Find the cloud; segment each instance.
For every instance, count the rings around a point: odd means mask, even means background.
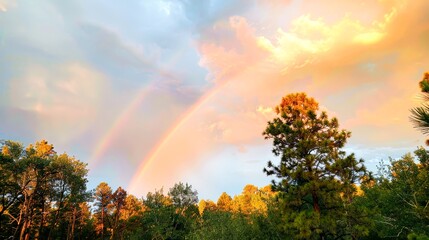
[[[402,133],[410,130],[406,115],[412,105],[411,96],[417,93],[416,74],[421,68],[417,66],[403,67],[412,55],[428,49],[422,45],[413,46],[414,50],[400,42],[406,39],[398,37],[404,32],[396,32],[396,28],[403,29],[403,23],[411,28],[414,23],[411,19],[419,19],[408,15],[411,8],[415,15],[422,2],[406,5],[400,1],[393,5],[382,5],[383,12],[375,19],[366,24],[347,16],[340,18],[337,22],[329,23],[306,14],[292,21],[288,30],[279,29],[274,37],[258,36],[256,31],[252,30],[245,19],[236,17],[240,24],[234,24],[237,20],[229,22],[237,35],[237,43],[242,45],[226,50],[223,46],[210,45],[212,51],[204,51],[204,63],[215,75],[216,80],[229,82],[230,94],[238,98],[245,99],[257,98],[260,104],[274,106],[283,94],[295,91],[306,91],[342,118],[346,126],[357,132],[363,127],[377,128],[382,125],[393,127]],[[253,121],[235,116],[230,119],[248,123]],[[421,55],[410,61],[427,61]],[[376,139],[372,144],[388,144]],[[237,30],[236,26],[241,24],[240,29],[248,29],[244,32]],[[254,102],[244,100],[239,103],[255,104]],[[409,137],[414,138],[417,134],[410,132]],[[266,50],[265,54],[254,54],[262,51]],[[416,29],[417,37],[422,30]],[[404,80],[409,82],[404,88]],[[240,52],[241,47],[248,51]],[[230,108],[225,104],[224,109]],[[394,110],[401,107],[400,111]],[[402,19],[408,19],[404,23]],[[304,79],[305,84],[300,83]]]
[[[422,137],[407,121],[408,109],[417,104],[413,97],[418,91],[417,83],[428,66],[429,16],[424,10],[429,8],[428,2],[423,0],[341,1],[334,0],[318,1],[244,1],[131,1],[126,4],[119,4],[115,1],[41,1],[37,3],[0,0],[0,10],[11,10],[3,14],[0,44],[0,114],[6,118],[0,130],[8,136],[19,139],[31,135],[46,137],[53,143],[66,142],[72,154],[77,150],[85,161],[127,107],[131,105],[140,91],[150,86],[146,96],[131,110],[102,154],[100,167],[91,171],[97,182],[107,173],[122,185],[128,180],[139,163],[149,161],[144,174],[136,173],[134,189],[140,192],[171,185],[181,179],[199,179],[194,176],[203,176],[209,187],[219,180],[215,178],[225,171],[232,175],[223,182],[233,180],[241,161],[248,158],[266,160],[270,157],[269,144],[261,135],[268,121],[274,117],[272,109],[287,93],[303,91],[316,98],[331,116],[338,116],[342,127],[353,131],[352,145],[362,144],[366,148],[383,149],[387,146],[402,149],[419,144]],[[239,172],[241,179],[250,179],[260,170]],[[211,166],[216,166],[216,170],[209,174]],[[125,165],[124,172],[117,173]]]
[[[43,66],[35,64],[27,67],[22,75],[11,81],[9,85],[8,95],[8,100],[10,107],[23,111],[32,113],[35,118],[30,120],[36,123],[36,127],[37,135],[42,138],[54,138],[59,142],[69,141],[87,129],[95,119],[105,83],[103,75],[81,63],[70,63],[68,64],[51,66],[49,69]],[[63,133],[61,137],[55,134],[59,132]]]
[[[264,115],[264,116],[273,114],[273,108],[271,107],[264,107],[260,105],[259,107],[258,105],[257,112],[258,112]]]
[[[11,6],[15,6],[16,4],[15,0],[0,0],[0,11],[4,12],[8,11],[8,10]]]
[[[340,124],[353,132],[352,144],[361,144],[368,148],[375,147],[382,149],[388,145],[401,150],[418,143],[419,134],[412,130],[407,120],[408,110],[414,103],[411,97],[418,93],[417,84],[424,66],[429,64],[423,53],[428,53],[428,48],[422,43],[427,37],[427,30],[422,25],[414,26],[425,14],[423,10],[427,4],[423,1],[393,1],[373,2],[365,1],[363,6],[350,2],[344,6],[349,12],[334,13],[334,17],[314,6],[302,5],[304,14],[293,19],[287,27],[281,26],[271,35],[263,35],[265,31],[253,23],[258,21],[257,16],[233,16],[226,20],[217,22],[207,34],[216,38],[201,37],[199,48],[201,55],[200,65],[208,69],[210,79],[219,89],[202,105],[200,110],[193,113],[188,119],[160,150],[158,156],[151,163],[150,172],[155,174],[157,169],[163,169],[163,177],[153,176],[156,181],[151,181],[151,177],[137,172],[134,184],[146,182],[171,182],[195,171],[204,163],[204,156],[226,146],[235,146],[237,153],[242,147],[268,145],[263,140],[261,133],[266,125],[268,109],[275,106],[285,94],[298,91],[304,91],[318,100],[331,114],[340,118]],[[370,12],[370,19],[356,10],[374,5],[375,10]],[[184,141],[188,141],[184,148],[175,149]],[[189,143],[197,144],[195,148],[186,147]],[[176,159],[168,165],[166,159]],[[417,38],[409,39],[410,35]]]

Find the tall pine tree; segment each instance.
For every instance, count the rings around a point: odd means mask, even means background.
[[[277,117],[270,121],[264,133],[265,139],[273,139],[273,152],[276,156],[280,156],[280,161],[277,165],[270,161],[264,171],[269,175],[275,175],[280,181],[273,180],[273,188],[280,192],[280,199],[284,215],[284,230],[292,235],[292,239],[313,239],[354,238],[360,234],[348,228],[355,227],[348,224],[350,217],[347,213],[346,205],[350,205],[355,188],[351,187],[365,174],[366,170],[361,161],[357,161],[353,155],[346,156],[345,152],[341,150],[350,136],[350,132],[339,129],[339,124],[337,118],[329,118],[326,112],[319,113],[319,105],[313,98],[309,98],[303,93],[286,95],[275,109]]]

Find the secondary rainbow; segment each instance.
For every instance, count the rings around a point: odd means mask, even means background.
[[[89,164],[89,169],[95,168],[100,161],[101,158],[107,150],[120,131],[122,129],[132,116],[133,114],[140,105],[151,89],[150,85],[143,88],[138,92],[134,98],[122,112],[109,129],[103,136],[100,141],[97,145],[90,159]]]
[[[186,111],[179,119],[170,129],[167,133],[157,145],[153,148],[149,154],[142,159],[142,162],[128,185],[127,189],[131,192],[136,192],[137,190],[136,188],[140,177],[145,174],[145,170],[153,163],[159,153],[162,149],[164,145],[168,143],[168,142],[177,131],[193,114],[213,96],[217,93],[216,92],[225,84],[221,84],[215,87],[210,90],[205,94]]]
[[[109,129],[106,132],[98,143],[88,162],[90,170],[96,167],[107,150],[120,131],[125,125],[133,115],[133,114],[141,104],[144,99],[153,88],[153,84],[143,87],[136,95],[133,99],[116,119]],[[148,61],[142,57],[141,58],[142,62],[151,67],[161,76],[171,79],[175,79],[176,77],[168,72],[152,64]],[[173,55],[168,62],[168,65],[174,65],[180,58],[183,55],[184,51],[183,49]]]

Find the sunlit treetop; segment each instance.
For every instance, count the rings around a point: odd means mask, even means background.
[[[307,111],[316,111],[319,109],[319,105],[317,101],[314,100],[314,98],[309,97],[304,93],[293,93],[295,94],[290,94],[282,98],[282,99],[281,103],[277,106],[276,106],[275,110],[277,114],[285,114],[294,112],[296,113],[305,114],[309,112]]]
[[[425,72],[422,81],[419,82],[419,86],[420,86],[422,92],[428,93],[429,91],[429,72]]]

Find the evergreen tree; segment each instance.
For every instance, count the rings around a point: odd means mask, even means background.
[[[415,128],[419,129],[423,134],[428,135],[429,133],[429,103],[428,105],[429,99],[429,72],[426,72],[423,77],[423,78],[419,83],[420,89],[422,93],[422,99],[426,102],[420,107],[418,107],[411,109],[411,114],[410,119],[413,124]],[[429,139],[427,139],[425,144],[429,145]]]
[[[198,203],[198,195],[197,197],[198,192],[193,190],[192,191],[192,186],[187,183],[185,184],[184,184],[180,182],[174,185],[169,191],[168,195],[171,199],[172,200],[172,204],[176,207],[184,210],[190,206]]]
[[[96,187],[94,196],[96,201],[94,205],[98,208],[96,209],[97,223],[97,229],[100,235],[101,235],[101,239],[104,239],[106,232],[107,228],[110,224],[110,218],[109,220],[112,198],[112,190],[110,186],[106,183],[102,182]]]
[[[112,204],[111,202],[114,211],[113,214],[112,239],[121,239],[122,237],[122,231],[124,227],[121,227],[121,223],[120,219],[122,211],[126,206],[126,204],[127,192],[123,189],[120,186],[112,195]]]
[[[362,204],[367,204],[369,208],[374,209],[376,213],[373,218],[376,225],[374,237],[385,238],[393,238],[405,239],[409,234],[411,239],[427,239],[429,235],[429,152],[423,148],[419,148],[414,152],[414,156],[408,153],[398,160],[391,160],[389,164],[382,164],[380,167],[380,175],[372,185],[365,188],[365,194],[362,200]],[[422,237],[420,238],[413,237],[414,235]]]
[[[277,117],[270,121],[263,134],[265,138],[273,140],[273,153],[281,158],[279,164],[274,164],[270,161],[264,171],[269,175],[275,175],[280,181],[273,180],[273,188],[279,191],[283,210],[285,223],[284,227],[295,239],[327,239],[339,237],[344,238],[348,237],[353,238],[358,237],[360,233],[342,230],[349,224],[343,224],[350,217],[346,213],[343,196],[347,189],[347,197],[351,196],[356,189],[349,187],[366,173],[362,161],[358,161],[352,156],[346,156],[345,152],[341,150],[350,136],[350,132],[339,129],[339,124],[336,118],[329,118],[325,111],[320,113],[318,104],[313,98],[309,98],[303,93],[286,95],[275,109]],[[350,172],[345,173],[344,169]],[[364,230],[361,234],[365,234]]]

